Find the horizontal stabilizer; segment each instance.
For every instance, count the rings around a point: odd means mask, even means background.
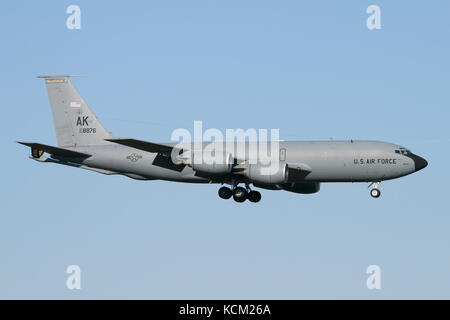
[[[173,148],[172,146],[168,146],[166,145],[149,142],[144,141],[140,140],[124,138],[125,139],[106,139],[104,140],[108,141],[141,150],[154,153],[158,153],[171,152]]]
[[[51,79],[67,78],[74,77],[87,77],[87,75],[37,75],[36,78]]]
[[[18,141],[18,143],[31,147],[32,150],[38,150],[46,152],[50,154],[63,157],[78,158],[86,158],[91,156],[91,155],[79,152],[52,146],[37,143],[27,142],[22,142]]]

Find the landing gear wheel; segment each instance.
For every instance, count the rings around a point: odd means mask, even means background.
[[[233,193],[231,189],[227,187],[223,186],[225,187],[221,187],[218,191],[218,194],[220,198],[225,199],[230,199],[232,197]]]
[[[247,192],[245,188],[240,187],[236,187],[233,191],[233,198],[235,201],[240,203],[245,201],[247,197]]]
[[[379,189],[375,188],[373,188],[370,192],[370,193],[373,198],[377,198],[380,197],[381,193]]]
[[[260,192],[256,191],[250,191],[247,196],[248,200],[251,202],[255,203],[260,201],[261,200],[261,196]]]

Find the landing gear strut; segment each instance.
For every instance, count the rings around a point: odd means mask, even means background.
[[[374,182],[373,184],[373,188],[371,189],[370,194],[373,198],[377,198],[380,197],[381,193],[382,192],[378,189],[380,182]]]

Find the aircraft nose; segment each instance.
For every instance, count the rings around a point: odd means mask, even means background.
[[[412,157],[413,160],[415,165],[415,171],[418,171],[424,168],[428,165],[428,162],[423,158],[417,155],[413,154]]]

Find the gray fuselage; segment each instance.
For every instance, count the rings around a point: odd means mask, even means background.
[[[290,164],[300,164],[309,168],[308,173],[291,182],[370,182],[387,180],[405,176],[421,169],[427,165],[425,160],[398,145],[379,141],[362,141],[353,140],[349,141],[279,141],[280,160]],[[173,164],[169,158],[130,147],[114,144],[107,145],[79,147],[70,149],[91,154],[93,155],[81,163],[90,168],[106,170],[102,173],[122,174],[135,179],[149,180],[156,179],[173,181],[198,183],[227,182],[199,175],[189,166],[178,166]]]

